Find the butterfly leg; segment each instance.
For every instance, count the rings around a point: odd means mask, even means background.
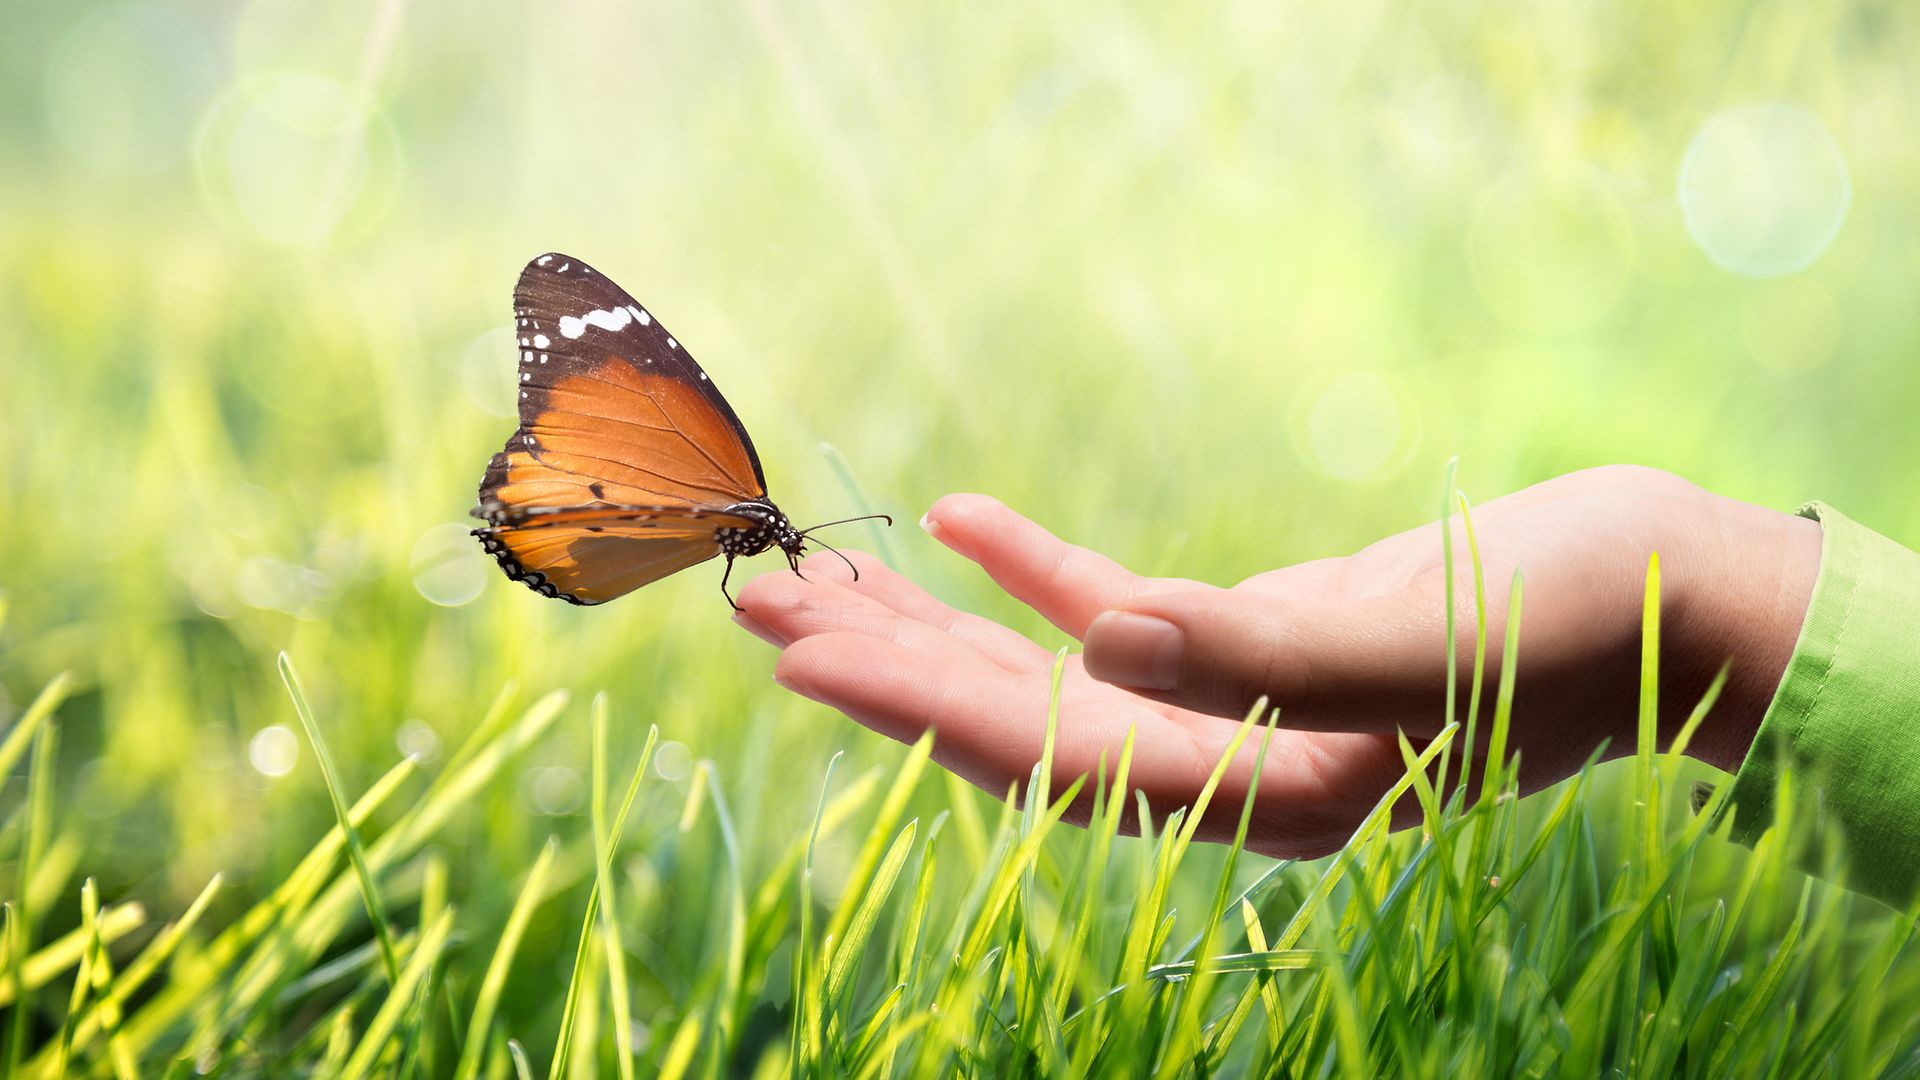
[[[720,587],[723,594],[730,606],[737,612],[744,611],[727,590],[727,584],[735,558],[732,554],[727,554],[726,559],[726,565]]]

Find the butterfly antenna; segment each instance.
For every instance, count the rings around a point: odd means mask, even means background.
[[[858,581],[860,576],[857,566],[844,554],[837,549],[826,543],[814,538],[812,542],[833,553],[848,565],[853,574],[853,581]],[[876,517],[883,517],[886,515],[872,515]],[[856,518],[850,520],[865,520]],[[799,573],[796,565],[795,572]],[[816,526],[816,528],[825,526]]]
[[[869,520],[882,520],[890,527],[893,523],[891,516],[886,514],[871,514],[818,524],[800,532],[801,536],[805,537],[815,530],[845,524]]]

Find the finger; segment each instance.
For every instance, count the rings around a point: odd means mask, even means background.
[[[1065,632],[1079,639],[1095,615],[1132,597],[1173,588],[1200,588],[1199,583],[1143,578],[1097,552],[1065,542],[989,496],[957,493],[940,499],[923,517],[922,526],[935,538],[981,566],[996,583]]]
[[[774,678],[784,687],[837,710],[882,735],[910,744],[928,730],[935,731],[934,760],[998,798],[1012,785],[1024,786],[1043,750],[1049,701],[1045,677],[1021,676],[984,665],[965,668],[915,648],[861,634],[827,633],[798,640],[781,655]],[[1099,768],[1103,759],[1110,777],[1129,727],[1139,727],[1132,786],[1151,789],[1172,785],[1191,794],[1205,778],[1205,766],[1193,750],[1196,741],[1136,699],[1099,688],[1114,697],[1111,707],[1075,709],[1056,726],[1055,780],[1063,784]]]
[[[768,627],[744,611],[738,611],[732,617],[734,622],[768,644],[778,648],[783,648],[789,643],[776,634]]]
[[[740,601],[747,614],[789,647],[807,637],[829,633],[851,632],[909,647],[947,663],[970,669],[992,663],[972,646],[933,626],[907,618],[867,597],[811,573],[808,580],[789,573],[770,573],[754,579],[741,589]]]
[[[1144,693],[1155,700],[1222,717],[1242,717],[1262,695],[1281,710],[1281,723],[1290,728],[1319,731],[1391,732],[1398,725],[1415,734],[1435,731],[1443,719],[1431,705],[1431,692],[1444,669],[1443,639],[1435,630],[1435,619],[1421,608],[1414,591],[1354,601],[1295,604],[1285,598],[1234,591],[1211,590],[1136,597],[1093,620],[1086,638],[1084,664],[1091,677]]]
[[[882,735],[908,744],[934,730],[933,760],[996,797],[1024,787],[1043,750],[1048,698],[1042,683],[1003,672],[967,674],[916,650],[861,634],[828,633],[799,640],[782,655],[775,678],[796,693],[829,706]],[[1379,736],[1311,734],[1281,729],[1267,747],[1254,811],[1258,825],[1250,846],[1276,857],[1317,857],[1337,848],[1402,768],[1392,739]],[[1110,783],[1129,729],[1137,732],[1127,788],[1144,795],[1157,818],[1191,804],[1233,738],[1235,725],[1220,725],[1197,736],[1123,694],[1085,683],[1064,704],[1056,734],[1054,792],[1103,768]],[[1253,732],[1229,766],[1196,835],[1204,840],[1231,838],[1264,732]],[[1070,822],[1085,824],[1092,810],[1091,779],[1067,815]],[[1122,828],[1134,833],[1139,823],[1129,797]],[[1089,700],[1087,692],[1116,695],[1110,700]]]
[[[873,600],[909,619],[914,619],[944,631],[979,650],[986,657],[1011,672],[1030,672],[1050,668],[1053,655],[1020,633],[988,619],[951,608],[868,553],[849,550],[846,563],[834,555],[816,554],[801,565],[810,576],[823,577]],[[847,563],[858,569],[857,581]]]

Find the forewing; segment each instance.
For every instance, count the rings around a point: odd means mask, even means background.
[[[479,491],[482,512],[491,507],[649,505],[719,507],[766,496],[761,463],[742,424],[707,374],[655,318],[618,285],[576,258],[553,252],[534,259],[523,271],[515,292],[514,334],[519,348],[519,429],[489,465]]]

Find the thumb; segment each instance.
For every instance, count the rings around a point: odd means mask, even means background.
[[[1391,730],[1414,702],[1425,700],[1425,688],[1444,679],[1444,629],[1427,650],[1428,618],[1385,597],[1343,602],[1320,599],[1308,607],[1274,596],[1225,591],[1195,591],[1136,597],[1093,618],[1084,639],[1084,669],[1094,678],[1176,706],[1224,717],[1242,718],[1262,695],[1282,711],[1284,725],[1297,729],[1357,731]]]

